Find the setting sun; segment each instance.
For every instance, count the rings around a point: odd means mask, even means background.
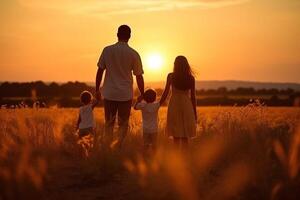
[[[147,58],[146,62],[147,66],[150,70],[155,71],[161,69],[163,64],[163,59],[161,55],[159,54],[150,54]]]

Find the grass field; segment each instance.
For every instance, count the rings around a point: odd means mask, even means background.
[[[160,110],[158,145],[157,151],[151,156],[143,154],[143,143],[141,133],[141,118],[140,113],[133,111],[130,123],[130,130],[122,150],[104,147],[102,143],[103,131],[103,110],[99,108],[95,110],[97,125],[95,138],[86,138],[79,142],[74,127],[78,111],[74,109],[0,109],[0,199],[100,199],[207,199],[299,199],[300,176],[298,172],[300,164],[300,131],[298,127],[300,123],[300,108],[267,108],[256,103],[243,107],[204,107],[198,108],[198,116],[197,136],[190,141],[189,149],[179,151],[172,144],[172,139],[167,137],[164,133],[166,117],[166,107]]]

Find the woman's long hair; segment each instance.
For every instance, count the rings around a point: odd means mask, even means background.
[[[173,82],[172,80],[173,85],[176,88],[182,90],[186,90],[191,88],[193,81],[193,73],[191,68],[186,57],[184,56],[177,56],[174,63],[173,76]]]

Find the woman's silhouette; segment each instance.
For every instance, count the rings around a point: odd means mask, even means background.
[[[192,72],[191,68],[186,57],[182,56],[178,56],[175,60],[173,73],[168,74],[167,81],[164,92],[162,96],[163,102],[167,97],[172,85],[172,94],[169,102],[167,116],[167,123],[166,130],[168,134],[174,138],[174,143],[180,146],[184,146],[188,144],[188,138],[195,136],[196,132],[196,126],[197,114],[196,110],[195,87],[195,79]]]

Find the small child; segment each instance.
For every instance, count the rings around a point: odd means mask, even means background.
[[[138,97],[137,101],[135,104],[134,109],[137,110],[141,110],[142,114],[143,132],[143,137],[145,150],[149,150],[150,148],[155,149],[156,145],[156,139],[158,131],[158,111],[160,107],[163,102],[156,102],[156,94],[155,90],[151,89],[147,89],[149,90],[146,90],[143,96]]]
[[[83,91],[80,96],[81,103],[83,104],[79,109],[79,115],[77,123],[77,130],[79,130],[78,135],[79,133],[79,138],[81,138],[90,134],[93,134],[95,125],[94,120],[93,110],[98,103],[99,101],[99,97],[95,98],[97,99],[92,100],[93,96],[89,91]]]

